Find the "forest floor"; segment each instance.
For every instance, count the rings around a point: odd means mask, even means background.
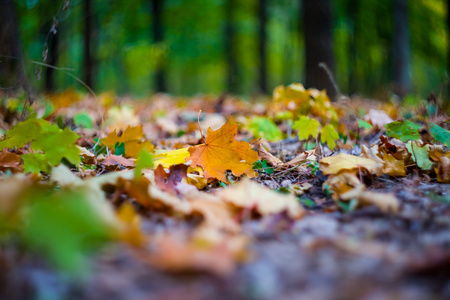
[[[270,102],[247,102],[231,97],[195,97],[191,99],[175,99],[160,95],[147,102],[127,99],[118,100],[107,93],[98,97],[82,97],[71,91],[53,96],[29,109],[50,123],[27,120],[43,130],[31,138],[19,124],[21,99],[8,97],[2,104],[4,139],[0,143],[0,190],[4,193],[0,205],[0,299],[196,299],[450,299],[450,153],[447,147],[450,143],[446,113],[439,111],[438,103],[431,101],[416,104],[414,108],[357,99],[343,99],[331,104],[325,94],[295,86],[277,89]],[[81,164],[71,160],[67,145],[58,153],[52,152],[65,133],[51,124],[70,129],[79,135],[73,139],[82,155]],[[197,148],[215,143],[210,137],[223,129],[237,134],[221,141],[228,149]],[[76,198],[89,206],[64,208],[71,195],[84,191],[89,195]],[[39,154],[63,157],[55,164],[50,157],[43,166],[26,156]],[[241,169],[244,152],[258,155],[247,170]],[[105,233],[91,228],[103,228],[103,223],[93,223],[92,216],[105,221]],[[76,213],[82,214],[94,207],[94,214],[85,220]],[[236,149],[237,162],[226,155],[231,148]],[[154,153],[151,162],[146,161],[145,151]],[[207,151],[219,161],[201,156]],[[53,143],[51,148],[42,145],[47,138]],[[61,205],[57,211],[45,205],[51,200],[51,207]],[[97,240],[94,244],[84,245],[85,240]],[[233,139],[247,143],[238,147]],[[37,192],[47,188],[43,197]],[[127,128],[141,128],[133,133]],[[51,134],[61,134],[52,140]],[[101,205],[91,203],[104,200]]]

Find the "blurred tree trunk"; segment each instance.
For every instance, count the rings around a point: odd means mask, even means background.
[[[84,8],[83,6],[84,14],[84,51],[83,74],[83,79],[86,85],[93,89],[93,77],[94,63],[92,41],[93,32],[92,29],[92,9],[91,4],[92,4],[91,0],[84,0]]]
[[[266,22],[267,24],[267,0],[259,0],[258,5],[259,30],[259,42],[258,46],[259,58],[259,91],[264,94],[267,94],[267,57],[266,53],[267,37]]]
[[[163,11],[164,7],[164,0],[151,0],[153,5],[153,39],[156,44],[163,43],[164,39]],[[165,73],[164,65],[162,62],[158,62],[155,76],[156,86],[156,92],[167,92],[166,88]]]
[[[0,0],[0,89],[9,90],[15,90],[21,87],[27,90],[27,84],[25,80],[19,40],[18,23],[14,0]]]
[[[409,63],[410,51],[409,34],[408,30],[409,26],[408,21],[408,0],[394,0],[394,25],[393,48],[393,52],[394,68],[393,72],[394,78],[394,92],[401,97],[403,97],[409,92],[410,88]]]
[[[226,0],[225,9],[225,30],[224,34],[225,38],[225,45],[227,68],[227,84],[226,88],[228,93],[238,93],[238,72],[235,45],[236,32],[235,28],[234,19],[234,11],[236,3],[235,0]]]
[[[59,42],[59,33],[56,28],[50,34],[49,40],[48,43],[48,53],[49,57],[48,64],[49,64],[56,67],[58,62],[59,54],[58,50]],[[56,70],[52,68],[46,68],[46,79],[45,83],[46,91],[49,92],[53,92],[55,89],[54,75]]]
[[[358,34],[359,34],[358,27],[358,18],[360,6],[359,1],[347,0],[347,6],[348,16],[351,29],[350,39],[348,52],[349,56],[349,64],[348,68],[349,72],[348,87],[348,94],[352,94],[357,92],[358,83],[357,82],[358,79],[356,75],[357,63],[358,50],[357,46]]]
[[[334,76],[334,59],[332,43],[332,23],[331,0],[303,0],[303,15],[304,31],[305,47],[306,69],[306,77],[305,84],[307,88],[325,89],[332,100],[336,95],[336,90],[329,75]],[[327,74],[326,70],[318,65],[323,62],[331,74]]]

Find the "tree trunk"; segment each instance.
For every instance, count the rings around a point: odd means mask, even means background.
[[[4,91],[15,90],[21,87],[27,90],[22,61],[19,38],[18,24],[15,6],[13,0],[0,0],[0,88]]]
[[[50,37],[48,43],[49,43],[48,47],[49,53],[49,59],[48,63],[51,65],[56,67],[58,62],[59,54],[58,50],[59,40],[59,33],[60,32],[56,31],[52,33],[50,33]],[[46,91],[49,92],[53,92],[55,89],[55,84],[54,79],[55,69],[51,68],[46,68],[46,79],[45,83]]]
[[[227,68],[227,84],[226,88],[228,93],[238,93],[238,72],[236,56],[235,49],[235,36],[236,34],[234,22],[234,8],[236,4],[234,0],[226,0],[225,11],[225,30],[224,34],[225,40],[225,45]]]
[[[84,0],[84,21],[85,19],[84,26],[84,60],[83,79],[86,85],[93,89],[93,75],[94,63],[92,47],[92,21],[91,0]]]
[[[164,39],[163,11],[164,5],[164,0],[151,0],[153,5],[153,38],[155,43],[162,43]],[[158,62],[155,76],[156,86],[156,92],[166,92],[166,86],[164,65],[163,62]]]
[[[394,68],[393,72],[394,78],[394,92],[398,94],[401,98],[409,92],[410,88],[409,63],[410,53],[410,48],[408,26],[408,0],[394,0],[394,25],[393,48],[393,52]]]
[[[350,37],[348,52],[349,56],[348,75],[349,73],[348,84],[348,94],[350,95],[357,92],[358,83],[357,81],[358,79],[356,75],[357,64],[358,48],[357,42],[359,33],[358,28],[358,18],[360,6],[359,1],[347,0],[347,7],[348,17],[350,21],[351,32]]]
[[[264,94],[267,94],[267,57],[266,53],[267,35],[266,25],[267,21],[267,0],[259,0],[258,6],[259,28],[259,42],[258,46],[259,58],[259,91]]]
[[[303,0],[304,37],[305,41],[306,74],[305,84],[307,88],[313,87],[319,89],[325,89],[332,100],[336,96],[336,91],[330,76],[334,76],[334,59],[332,43],[332,25],[331,0]],[[331,74],[328,74],[328,71],[318,65],[324,63]]]

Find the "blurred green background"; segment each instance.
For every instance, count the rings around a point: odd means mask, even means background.
[[[160,90],[177,95],[192,95],[198,93],[222,93],[226,91],[248,96],[262,92],[270,93],[277,85],[305,81],[304,1],[296,0],[113,0],[18,0],[16,6],[21,45],[27,76],[37,90],[62,90],[72,87],[83,89],[82,85],[61,70],[48,75],[45,67],[40,67],[30,61],[43,62],[70,69],[72,74],[86,81],[86,34],[89,35],[89,83],[96,92],[106,91],[141,96]],[[335,77],[341,92],[381,98],[391,95],[394,78],[393,68],[395,0],[330,0],[328,4],[331,10],[332,49],[335,63]],[[411,0],[407,2],[408,45],[407,70],[410,81],[407,92],[424,97],[433,91],[437,94],[445,92],[448,86],[447,61],[447,2],[440,0]],[[263,24],[266,31],[265,55],[267,87],[260,87],[260,48],[261,4],[266,14]],[[163,72],[162,90],[156,78],[157,68]],[[54,18],[57,34],[50,32]],[[155,31],[155,25],[160,29],[160,37]],[[48,84],[46,76],[54,77]],[[229,80],[231,67],[234,78]],[[48,48],[47,57],[42,51]]]

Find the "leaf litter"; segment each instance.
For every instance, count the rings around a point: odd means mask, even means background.
[[[448,280],[450,212],[450,143],[447,123],[429,122],[423,116],[406,120],[399,119],[403,108],[354,99],[351,107],[347,101],[332,103],[324,91],[305,89],[300,83],[275,88],[273,99],[256,104],[233,97],[220,98],[205,97],[188,102],[158,94],[146,103],[117,99],[110,94],[99,96],[101,112],[89,113],[81,106],[95,100],[69,91],[49,99],[59,104],[45,120],[32,115],[27,121],[1,125],[6,133],[0,144],[1,199],[0,208],[2,288],[0,298],[17,299],[41,298],[47,295],[58,298],[103,299],[109,297],[117,299],[179,299],[191,296],[195,299],[293,299],[299,297],[321,299],[370,299],[374,297],[408,299],[449,298]],[[57,288],[33,274],[43,274],[62,288]],[[32,110],[39,111],[41,103],[36,103]],[[25,253],[28,260],[19,259]]]

